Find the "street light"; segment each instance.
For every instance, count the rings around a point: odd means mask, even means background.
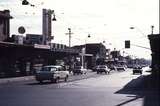
[[[154,26],[152,24],[151,29],[151,34],[153,34],[153,32]]]
[[[89,33],[85,40],[85,54],[86,52],[86,48],[87,42],[87,38],[90,38],[91,37]]]
[[[32,4],[26,0],[22,0],[22,5],[29,5],[33,7],[36,7],[34,6],[36,5]]]
[[[71,28],[68,28],[68,30],[69,32],[64,34],[69,35],[69,47],[71,47],[71,35],[74,33],[71,32]]]
[[[85,64],[84,59],[85,61],[86,48],[87,42],[87,38],[90,38],[91,37],[89,33],[85,40],[85,46],[82,50],[82,67],[86,66],[85,65],[84,62]]]
[[[143,35],[143,37],[147,37],[146,36],[138,27],[132,27],[134,26],[130,27],[130,29],[135,29]]]
[[[53,16],[52,21],[56,21],[55,14],[54,10],[52,10],[52,14]]]
[[[130,27],[130,29],[135,29],[141,33],[145,38],[146,36],[139,28],[135,27]],[[129,44],[131,45],[142,48],[152,50],[150,48],[142,46],[135,44]],[[153,34],[153,30],[154,26],[151,26],[152,30],[152,34]]]
[[[137,31],[139,31],[142,35],[146,36],[139,28],[135,27],[131,26],[133,27],[130,27],[130,29],[137,29]],[[151,29],[151,34],[153,34],[153,32],[154,26],[152,24]]]

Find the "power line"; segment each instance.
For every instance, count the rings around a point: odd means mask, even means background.
[[[150,48],[138,45],[132,44],[131,45],[142,48],[152,50]]]

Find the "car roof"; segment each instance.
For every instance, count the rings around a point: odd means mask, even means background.
[[[99,66],[107,66],[105,65],[96,65]]]
[[[43,67],[51,67],[58,68],[63,67],[59,65],[48,65]]]

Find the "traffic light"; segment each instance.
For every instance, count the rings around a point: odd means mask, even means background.
[[[130,40],[126,40],[125,43],[125,48],[130,48]]]

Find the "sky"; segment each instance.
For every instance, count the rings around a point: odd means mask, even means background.
[[[24,26],[26,30],[26,35],[27,33],[38,34],[42,34],[42,9],[44,8],[54,10],[56,17],[57,21],[52,21],[52,35],[54,36],[54,40],[52,42],[56,43],[60,43],[68,45],[68,41],[69,37],[64,33],[68,33],[68,28],[71,28],[72,33],[71,46],[78,45],[88,43],[101,43],[105,41],[104,45],[112,50],[116,47],[116,50],[125,51],[125,55],[130,55],[134,57],[138,57],[142,58],[151,59],[151,51],[147,49],[136,47],[131,44],[131,49],[124,49],[124,40],[130,40],[133,45],[134,44],[150,48],[149,41],[147,35],[151,34],[151,26],[154,25],[154,32],[155,34],[159,33],[159,0],[28,0],[30,3],[35,5],[35,7],[28,5],[22,5],[22,0],[0,0],[0,10],[9,9],[11,13],[11,15],[15,18],[11,19],[10,26],[11,34],[18,34],[18,26]],[[130,27],[134,27],[134,29],[130,29]],[[86,37],[90,34],[90,38]]]

